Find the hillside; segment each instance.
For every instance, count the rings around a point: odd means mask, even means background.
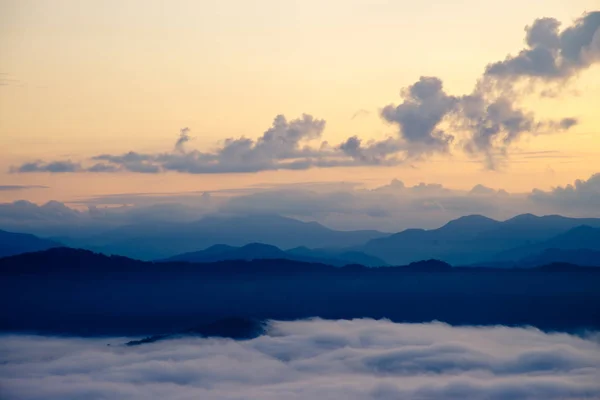
[[[6,231],[0,230],[0,257],[4,257],[24,253],[45,250],[50,248],[62,246],[60,243],[50,240],[40,238],[30,234],[8,232]]]

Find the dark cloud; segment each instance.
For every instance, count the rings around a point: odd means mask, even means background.
[[[88,168],[87,169],[88,172],[107,172],[107,173],[120,171],[119,170],[117,166],[105,163],[97,163],[95,164],[94,164]]]
[[[69,160],[65,161],[44,162],[39,161],[22,164],[21,166],[15,168],[11,168],[11,172],[18,173],[39,172],[62,173],[74,172],[78,172],[83,170],[80,164]]]
[[[523,135],[528,134],[536,134],[567,130],[577,124],[577,120],[573,118],[567,118],[557,121],[538,121],[533,113],[518,107],[514,101],[504,96],[498,97],[490,102],[483,96],[479,94],[464,96],[461,101],[463,115],[459,125],[471,134],[465,142],[464,149],[471,154],[484,154],[487,169],[496,169],[497,157],[506,155],[509,146]]]
[[[92,160],[97,161],[102,161],[85,170],[91,172],[115,172],[124,170],[132,172],[145,173],[156,173],[160,172],[159,166],[154,163],[154,157],[150,155],[141,154],[131,151],[121,155],[116,155],[104,154],[93,157]]]
[[[370,141],[364,145],[358,137],[351,137],[340,145],[332,146],[323,141],[317,146],[311,146],[310,142],[320,139],[325,126],[325,121],[305,114],[300,118],[289,121],[282,115],[276,116],[271,127],[255,140],[244,137],[226,139],[221,146],[212,152],[203,152],[196,150],[187,150],[184,145],[191,139],[188,128],[183,128],[171,152],[146,154],[133,151],[117,155],[103,154],[92,157],[93,165],[84,167],[79,164],[68,162],[58,162],[46,163],[40,162],[28,163],[10,169],[14,172],[114,172],[124,171],[140,173],[157,173],[169,171],[194,174],[229,173],[248,173],[272,170],[301,170],[317,167],[337,167],[367,165],[394,165],[403,161],[399,155],[403,148],[398,140],[390,138],[379,141]]]
[[[187,127],[180,129],[180,135],[175,145],[175,149],[179,151],[184,151],[184,147],[187,142],[191,140],[191,138],[189,134],[190,130],[188,127]]]
[[[312,140],[320,138],[325,126],[325,121],[317,119],[305,113],[301,118],[289,121],[281,114],[274,119],[272,126],[256,141],[244,137],[236,139],[231,138],[226,140],[221,148],[213,153],[205,153],[197,151],[183,152],[172,154],[162,154],[154,157],[155,165],[159,165],[161,169],[190,173],[255,172],[265,170],[290,169],[307,169],[314,165],[315,161],[324,156],[321,152],[302,144]]]
[[[226,139],[221,147],[210,153],[195,150],[187,151],[184,146],[190,139],[188,127],[182,129],[175,145],[175,151],[169,153],[143,154],[132,151],[121,155],[115,155],[105,154],[94,157],[95,160],[106,162],[120,170],[144,173],[156,173],[166,171],[173,171],[196,174],[217,173],[234,173],[255,172],[265,170],[290,169],[306,169],[318,164],[318,160],[327,156],[323,151],[302,145],[305,143],[320,138],[326,122],[305,114],[301,118],[289,121],[282,115],[277,116],[272,125],[259,139],[255,140],[243,137]]]
[[[592,12],[585,15],[563,31],[559,31],[560,22],[551,18],[538,19],[525,30],[527,47],[516,56],[509,56],[505,60],[488,65],[483,75],[470,95],[454,96],[445,93],[441,79],[433,77],[423,77],[417,82],[403,91],[404,102],[398,106],[386,106],[381,113],[384,119],[399,125],[402,138],[410,145],[409,152],[418,155],[438,152],[447,153],[454,136],[445,132],[441,127],[445,123],[465,133],[466,137],[461,141],[467,153],[475,156],[483,155],[487,168],[496,169],[499,160],[504,160],[511,145],[525,135],[565,131],[575,126],[578,122],[577,118],[569,117],[556,120],[538,120],[533,112],[527,111],[518,105],[520,97],[517,85],[522,79],[536,80],[545,83],[568,79],[600,60],[600,12]],[[540,94],[544,95],[549,90],[545,87]]]
[[[0,338],[0,393],[6,398],[33,400],[108,398],[146,399],[329,399],[333,400],[396,399],[535,399],[600,398],[600,384],[597,379],[600,351],[595,340],[559,333],[546,333],[530,328],[484,327],[453,327],[442,323],[420,324],[397,324],[389,321],[364,319],[330,321],[314,319],[301,321],[273,322],[265,335],[244,342],[220,339],[182,338],[130,347],[122,346],[128,338],[72,338],[8,335]]]
[[[570,78],[600,60],[600,11],[595,11],[586,14],[561,32],[559,29],[561,24],[558,20],[551,18],[544,18],[538,19],[530,26],[526,27],[526,41],[527,47],[519,52],[517,56],[508,56],[505,60],[493,63],[487,66],[485,74],[491,77],[502,79],[514,80],[522,78],[531,78],[545,80],[562,80]]]
[[[455,137],[439,129],[440,122],[449,114],[455,110],[458,103],[458,99],[445,93],[442,81],[435,77],[421,77],[420,80],[402,91],[403,102],[397,106],[393,105],[385,106],[380,113],[383,119],[399,126],[399,135],[406,144],[406,148],[410,156],[419,156],[436,152],[443,153],[449,152],[449,147]]]
[[[403,150],[404,146],[397,140],[391,138],[381,141],[371,141],[364,145],[362,144],[362,140],[356,136],[353,136],[340,145],[339,148],[344,154],[349,156],[355,162],[361,165],[395,165],[404,162],[396,156]]]
[[[574,126],[578,124],[578,120],[579,119],[570,117],[568,118],[564,118],[558,122],[558,127],[563,130],[567,130]]]

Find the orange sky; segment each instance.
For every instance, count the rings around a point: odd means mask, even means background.
[[[95,2],[35,0],[0,1],[0,185],[43,185],[49,188],[0,192],[0,202],[25,198],[35,201],[68,200],[102,193],[209,190],[244,187],[259,183],[281,183],[315,181],[359,181],[370,187],[398,177],[409,184],[433,182],[464,190],[478,183],[515,192],[566,184],[600,171],[600,114],[595,110],[600,102],[600,66],[583,71],[556,99],[525,98],[523,103],[541,117],[576,116],[581,122],[569,132],[526,137],[514,144],[505,167],[491,172],[460,151],[399,166],[314,169],[299,171],[276,171],[242,174],[194,175],[171,172],[156,175],[127,173],[9,174],[9,167],[34,160],[81,159],[101,153],[119,154],[126,151],[157,152],[171,149],[181,127],[191,127],[193,148],[209,150],[228,137],[260,137],[278,113],[294,119],[305,112],[328,121],[322,139],[336,144],[353,135],[368,139],[382,139],[396,130],[379,117],[379,110],[389,103],[400,103],[399,91],[425,74],[442,78],[447,92],[458,95],[469,92],[487,64],[519,51],[523,47],[524,27],[540,16],[555,17],[566,25],[598,5],[596,0],[563,0],[486,2],[471,0],[459,2],[436,1],[417,3],[403,0],[259,1],[109,1]],[[534,158],[527,155],[532,151],[545,152]]]

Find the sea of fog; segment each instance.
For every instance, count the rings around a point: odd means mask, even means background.
[[[192,399],[344,399],[600,399],[600,342],[598,334],[576,336],[563,333],[545,333],[533,328],[485,327],[455,327],[440,323],[418,324],[401,324],[383,320],[330,320],[312,319],[288,322],[271,321],[265,334],[254,339],[242,341],[212,338],[182,337],[134,346],[123,345],[132,338],[86,338],[9,335],[0,335],[0,398],[24,400],[165,399],[175,400]]]

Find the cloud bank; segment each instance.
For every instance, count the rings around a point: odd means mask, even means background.
[[[115,399],[332,399],[516,399],[591,399],[600,397],[599,369],[600,349],[597,336],[584,338],[558,333],[548,334],[532,328],[482,327],[454,327],[441,323],[419,324],[398,324],[383,320],[331,321],[317,319],[289,322],[272,322],[266,335],[247,341],[219,339],[183,338],[130,347],[121,345],[128,339],[88,339],[9,335],[0,337],[0,397],[31,400],[110,398]]]
[[[499,220],[504,220],[523,213],[534,213],[538,215],[558,214],[574,217],[600,217],[600,174],[595,174],[586,180],[580,179],[573,183],[546,191],[535,189],[528,193],[511,193],[479,184],[468,190],[458,190],[431,183],[409,186],[396,179],[385,185],[371,189],[355,184],[312,183],[248,188],[211,192],[117,194],[81,200],[77,206],[87,206],[87,209],[78,209],[56,201],[40,205],[24,200],[0,204],[0,229],[32,233],[44,236],[76,235],[103,231],[129,224],[188,222],[197,220],[209,214],[248,215],[257,214],[277,214],[307,221],[316,221],[335,229],[349,230],[358,229],[375,229],[390,232],[411,228],[437,228],[451,220],[465,215],[479,214]]]
[[[527,92],[543,96],[556,88],[549,86],[560,82],[559,88],[583,71],[600,61],[600,10],[585,14],[561,31],[561,23],[553,18],[536,19],[531,26],[526,27],[525,48],[516,55],[509,55],[504,60],[490,63],[476,83],[471,93],[456,95],[447,94],[439,77],[425,76],[402,90],[400,104],[389,104],[381,108],[380,117],[386,122],[395,126],[395,134],[380,140],[365,141],[354,135],[335,145],[321,139],[326,122],[309,114],[288,121],[284,115],[276,116],[271,126],[257,140],[244,137],[227,139],[212,151],[189,150],[185,147],[191,139],[189,128],[182,128],[171,152],[143,153],[132,151],[122,154],[101,154],[84,161],[61,160],[29,162],[9,168],[14,173],[48,172],[55,173],[91,172],[98,173],[130,172],[135,173],[158,173],[171,171],[193,174],[242,173],[277,170],[303,170],[311,168],[366,166],[392,166],[438,154],[449,155],[454,147],[484,161],[486,168],[494,169],[504,161],[512,145],[525,135],[547,134],[566,131],[577,125],[578,120],[571,116],[542,120],[519,105],[523,93],[522,86],[530,88]]]

